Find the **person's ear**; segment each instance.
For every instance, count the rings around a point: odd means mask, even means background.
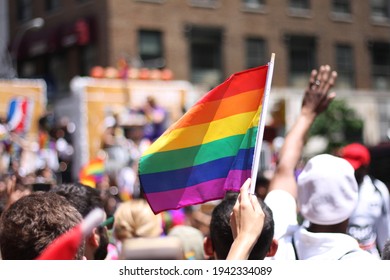
[[[86,242],[92,247],[94,248],[98,248],[100,243],[100,236],[97,229],[98,228],[94,228],[91,234],[86,238]]]
[[[214,257],[214,251],[212,243],[211,238],[207,236],[208,237],[205,237],[203,242],[204,252],[206,256],[210,257]]]
[[[268,252],[266,256],[267,257],[271,257],[275,256],[276,253],[278,248],[278,241],[275,239],[273,239]]]

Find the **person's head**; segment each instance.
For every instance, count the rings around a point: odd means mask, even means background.
[[[146,200],[142,199],[134,199],[121,203],[116,210],[114,215],[115,219],[114,226],[114,234],[115,238],[121,241],[128,238],[145,237],[157,237],[161,235],[163,231],[162,224],[161,215],[155,215],[152,211]]]
[[[93,209],[98,208],[103,209],[103,203],[102,199],[98,190],[80,183],[69,183],[65,184],[59,185],[53,187],[51,191],[56,193],[66,198],[80,213],[84,217],[90,213]]]
[[[368,170],[371,159],[369,150],[363,145],[359,143],[353,143],[343,147],[340,151],[340,156],[346,160],[351,164],[355,171],[355,177],[359,185],[363,180],[364,176],[368,173]]]
[[[266,175],[260,174],[262,175],[257,176],[255,188],[255,193],[257,197],[264,200],[268,192],[269,187],[270,183],[270,179],[265,176]]]
[[[83,220],[81,214],[63,197],[51,192],[35,192],[27,196],[22,197],[9,207],[2,215],[0,219],[0,241],[1,255],[4,260],[32,260],[38,257],[47,246],[58,237],[80,223]],[[83,259],[84,244],[79,249],[75,259]]]
[[[154,97],[152,96],[148,96],[147,99],[147,103],[150,107],[154,108],[156,105],[156,101]]]
[[[185,259],[190,260],[203,260],[205,256],[204,251],[203,245],[203,241],[204,237],[201,231],[191,226],[183,225],[174,226],[169,232],[168,236],[180,238],[181,243],[184,251],[184,255]]]
[[[231,246],[234,240],[230,224],[230,217],[234,206],[238,197],[238,193],[228,192],[225,197],[214,209],[212,213],[210,225],[210,239],[206,240],[205,251],[209,256],[213,252],[216,259],[226,259],[228,255]],[[251,260],[261,260],[268,256],[273,256],[276,252],[277,248],[273,240],[274,232],[274,222],[271,209],[260,199],[258,200],[265,214],[265,218],[262,231],[248,258]],[[212,244],[207,244],[210,240]]]
[[[70,183],[68,184],[63,184],[58,186],[54,186],[51,191],[56,193],[66,198],[79,212],[84,218],[95,208],[100,208],[104,210],[104,207],[102,199],[98,190],[82,184],[80,183]],[[104,259],[107,254],[107,248],[109,241],[107,232],[107,228],[103,227],[99,227],[94,229],[92,233],[87,237],[85,247],[85,256],[89,259]]]
[[[298,177],[298,205],[301,215],[312,224],[323,226],[333,226],[341,224],[345,225],[356,206],[358,198],[358,189],[357,182],[354,176],[354,170],[348,162],[342,158],[326,154],[322,154],[314,157],[309,160]],[[341,231],[345,231],[344,227]]]

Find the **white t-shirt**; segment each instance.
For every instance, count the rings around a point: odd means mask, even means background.
[[[347,234],[337,233],[315,233],[307,231],[305,227],[300,227],[294,234],[295,247],[298,259],[307,260],[343,260],[360,258],[376,260],[372,255],[365,251],[361,250],[356,240]]]
[[[378,180],[374,180],[375,186],[369,176],[365,176],[363,181],[359,188],[359,198],[357,206],[349,220],[349,226],[347,232],[359,241],[360,245],[368,251],[379,257],[377,246],[382,250],[386,241],[390,238],[390,211],[389,192],[385,184]]]
[[[264,201],[272,211],[275,225],[274,239],[278,240],[278,249],[275,255],[272,259],[279,260],[296,260],[294,250],[291,244],[292,236],[299,227],[296,214],[297,208],[296,202],[294,198],[288,192],[280,190],[275,190],[268,193]]]

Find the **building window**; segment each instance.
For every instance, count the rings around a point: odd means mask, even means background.
[[[194,7],[209,8],[214,8],[218,7],[219,3],[219,0],[188,0],[189,4]]]
[[[144,67],[155,68],[161,68],[165,66],[164,58],[163,53],[162,34],[160,31],[150,30],[139,30],[139,39],[138,43],[139,53],[141,59]]]
[[[350,0],[333,0],[332,3],[332,12],[336,13],[345,14],[350,14],[351,12],[351,5]]]
[[[62,1],[58,0],[45,0],[45,7],[46,11],[52,11],[56,10],[60,7],[61,3],[60,2]]]
[[[351,46],[347,45],[336,45],[336,69],[338,74],[337,83],[337,87],[342,88],[355,88],[354,73],[354,61],[353,50]]]
[[[18,0],[17,3],[17,19],[20,21],[27,21],[31,19],[32,19],[32,1],[30,0]]]
[[[62,95],[69,91],[69,62],[67,59],[69,53],[65,52],[56,53],[52,55],[48,58],[47,65],[47,72],[50,73],[51,78],[56,94]]]
[[[95,45],[94,44],[90,44],[81,48],[81,56],[79,68],[80,68],[80,75],[88,75],[93,67],[93,66],[97,65],[97,60],[98,62],[97,55],[97,49]]]
[[[265,4],[265,0],[242,0],[242,6],[244,10],[262,10],[264,8]]]
[[[390,17],[390,1],[388,0],[372,0],[370,1],[371,5],[371,12],[372,18],[376,21],[388,21]]]
[[[290,0],[289,3],[288,11],[288,15],[295,17],[310,17],[310,0]]]
[[[316,55],[316,47],[315,38],[310,36],[293,36],[287,36],[286,40],[288,45],[289,63],[289,84],[294,87],[306,87],[307,83],[307,79],[312,69],[316,67],[315,59]]]
[[[187,28],[187,34],[189,41],[191,60],[191,82],[204,85],[206,87],[211,88],[222,82],[223,78],[222,63],[222,29],[217,28],[197,27],[191,26]]]
[[[379,121],[379,125],[380,137],[381,141],[386,142],[389,140],[390,132],[390,102],[388,98],[386,98],[378,100],[378,105]],[[385,153],[383,156],[386,157]],[[388,172],[387,170],[386,168],[386,172]]]
[[[289,0],[289,8],[294,9],[309,10],[310,8],[310,0]]]
[[[371,52],[372,70],[373,88],[379,90],[390,90],[390,43],[382,42],[372,42],[370,50]]]
[[[266,64],[267,63],[266,54],[266,49],[265,42],[263,39],[257,38],[247,38],[246,41],[246,66],[247,68],[251,68]]]

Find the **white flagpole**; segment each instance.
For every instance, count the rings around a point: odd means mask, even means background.
[[[273,73],[275,56],[275,53],[272,53],[270,62],[268,64],[268,68],[265,87],[264,92],[262,109],[257,132],[255,148],[251,174],[251,180],[250,193],[253,194],[255,193],[255,188],[257,177],[259,167],[260,157],[261,150],[264,132],[266,116],[271,85]]]

